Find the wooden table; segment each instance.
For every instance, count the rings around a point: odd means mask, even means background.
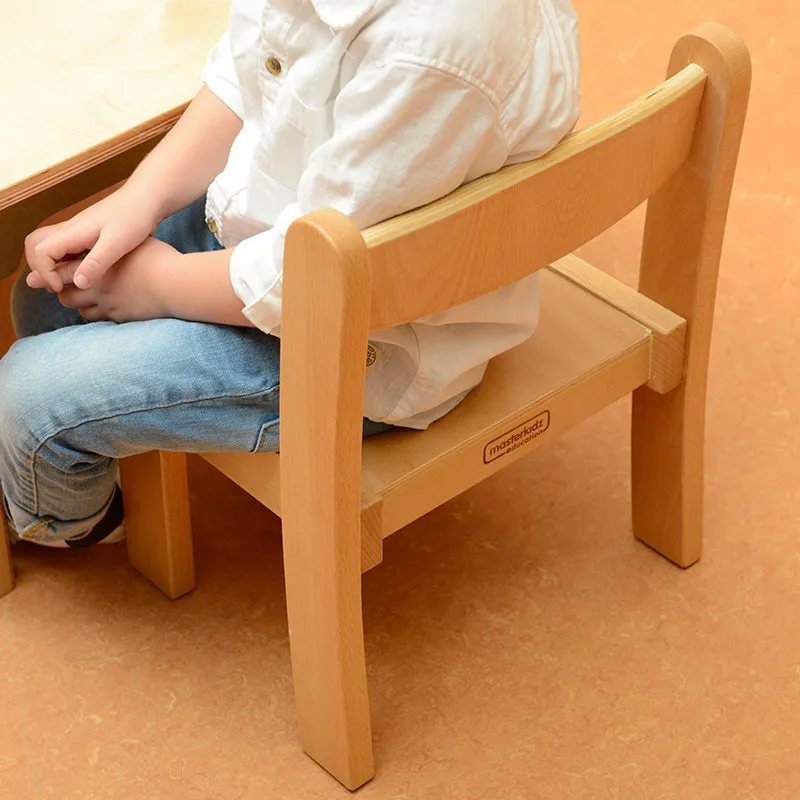
[[[142,157],[170,127],[200,86],[200,74],[207,52],[228,24],[229,0],[4,0],[0,0],[0,104],[6,121],[0,128],[0,279],[11,275],[18,266],[25,235],[46,217],[126,177]],[[7,281],[0,281],[0,324],[6,318]]]
[[[4,115],[0,133],[0,358],[14,340],[8,308],[13,274],[18,267],[26,235],[45,218],[124,179],[173,124],[200,86],[200,74],[207,52],[227,26],[230,0],[0,0],[0,106]],[[130,561],[172,598],[191,590],[194,581],[184,455],[154,452],[128,459],[122,468],[128,506],[145,512],[125,515]],[[14,587],[4,519],[0,511],[0,596]],[[166,540],[163,526],[181,527],[182,536],[170,533],[173,550],[181,549],[181,563],[191,565],[183,573],[170,568],[175,552],[162,552],[157,546]],[[156,498],[171,497],[169,516]]]

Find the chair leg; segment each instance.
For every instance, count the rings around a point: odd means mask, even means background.
[[[702,546],[703,512],[703,460],[705,417],[704,394],[698,401],[696,392],[687,392],[685,383],[665,396],[646,388],[638,389],[634,394],[632,426],[632,487],[633,529],[636,537],[681,567],[689,567],[700,558]]]
[[[185,454],[160,451],[153,451],[121,460],[120,465],[125,504],[125,523],[129,562],[172,600],[194,589],[195,580]]]
[[[340,539],[330,531],[297,530],[284,518],[284,564],[295,696],[302,741],[305,752],[350,790],[355,790],[374,776],[361,605],[361,555],[358,548],[341,547],[342,540],[359,541],[359,536],[346,536]]]
[[[10,549],[10,539],[4,512],[0,507],[0,597],[10,592],[14,587],[14,572]]]

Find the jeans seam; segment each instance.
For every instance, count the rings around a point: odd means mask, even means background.
[[[273,427],[279,424],[280,418],[276,418],[276,419],[261,425],[255,445],[251,453],[255,453],[259,452],[267,432]]]
[[[280,383],[266,392],[251,392],[234,395],[228,394],[218,394],[171,403],[149,406],[128,411],[89,418],[70,426],[61,428],[45,437],[32,452],[29,469],[32,476],[32,487],[34,514],[38,516],[38,490],[35,467],[35,462],[41,449],[55,437],[87,424],[128,416],[133,414],[193,405],[205,402],[224,398],[237,399],[246,399],[262,395],[266,397],[271,395],[280,390]],[[68,474],[68,471],[63,470],[58,466],[47,461],[49,465],[63,474]]]

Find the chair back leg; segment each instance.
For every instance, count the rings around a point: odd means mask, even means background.
[[[634,392],[632,427],[632,491],[634,532],[637,537],[680,566],[687,567],[700,558],[703,514],[703,459],[707,373],[720,254],[750,89],[750,61],[746,45],[732,31],[717,24],[703,24],[679,40],[673,52],[669,70],[673,75],[692,62],[705,68],[707,79],[690,154],[682,168],[649,200],[638,290],[688,320],[688,337],[683,384],[663,397],[645,387]]]

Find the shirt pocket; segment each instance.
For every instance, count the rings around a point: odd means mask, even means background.
[[[295,189],[313,151],[330,139],[333,133],[333,112],[335,97],[330,76],[318,75],[317,65],[308,66],[306,61],[299,61],[281,81],[279,91],[271,97],[265,92],[262,96],[263,133],[257,155],[258,164],[262,170],[283,185]]]

